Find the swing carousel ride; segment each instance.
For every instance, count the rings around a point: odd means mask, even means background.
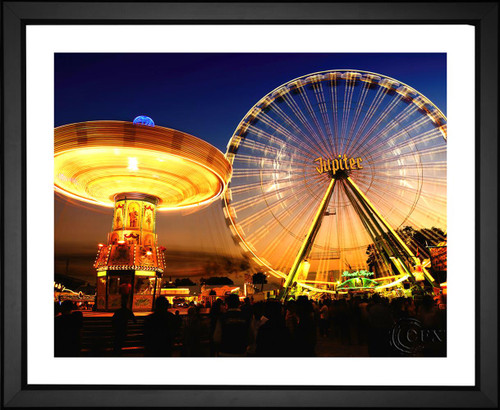
[[[123,304],[136,311],[152,309],[155,298],[159,295],[161,283],[160,279],[165,267],[163,248],[158,246],[156,231],[156,217],[158,211],[173,211],[201,207],[219,198],[226,188],[231,172],[231,166],[220,151],[206,142],[188,134],[156,125],[149,117],[139,116],[133,122],[111,121],[91,121],[65,125],[55,128],[54,169],[54,186],[56,193],[81,201],[113,209],[113,222],[106,244],[100,244],[94,266],[97,271],[97,294],[96,301],[98,310],[115,310]]]

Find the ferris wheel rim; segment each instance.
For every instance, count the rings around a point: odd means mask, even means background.
[[[337,69],[323,70],[306,74],[292,79],[281,84],[266,94],[255,103],[246,113],[236,127],[227,145],[225,154],[227,158],[231,144],[236,135],[236,131],[239,129],[246,119],[267,96],[271,95],[283,87],[298,80],[316,75],[318,75],[333,72],[354,72],[368,74],[382,77],[398,83],[403,86],[416,93],[423,98],[425,102],[433,106],[442,118],[447,122],[447,117],[433,102],[422,93],[417,90],[413,87],[392,77],[382,74],[366,70],[353,69],[349,69]],[[447,141],[447,135],[442,137]]]

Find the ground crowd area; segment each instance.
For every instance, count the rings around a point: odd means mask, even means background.
[[[248,298],[241,302],[238,296],[233,294],[206,305],[192,303],[186,308],[172,308],[165,297],[157,298],[155,312],[135,314],[125,306],[111,314],[75,310],[72,301],[55,304],[55,357],[147,356],[156,357],[316,357],[446,357],[446,308],[445,301],[426,296],[416,300],[408,298],[385,299],[376,294],[369,298],[355,297],[351,299],[313,301],[304,296],[283,303],[273,299],[254,303]]]

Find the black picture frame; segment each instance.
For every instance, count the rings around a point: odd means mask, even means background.
[[[1,407],[71,407],[116,406],[122,407],[221,406],[394,407],[456,408],[463,407],[487,408],[498,406],[497,294],[497,238],[498,48],[498,2],[428,2],[398,3],[373,2],[330,3],[258,3],[82,2],[23,2],[7,1],[2,4],[3,56],[2,100],[3,162],[2,219],[3,235],[1,292],[2,330]],[[93,385],[77,386],[31,385],[27,383],[27,363],[26,268],[27,264],[26,237],[26,124],[25,32],[28,25],[66,24],[189,24],[468,24],[475,27],[476,39],[476,239],[476,385],[471,387],[449,386],[233,386],[145,386]]]

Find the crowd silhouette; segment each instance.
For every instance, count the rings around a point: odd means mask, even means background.
[[[154,312],[146,316],[143,321],[141,344],[143,355],[151,357],[167,357],[171,356],[194,357],[210,356],[225,357],[301,357],[355,355],[378,357],[419,356],[423,357],[446,356],[446,311],[445,300],[436,301],[429,295],[418,299],[404,298],[385,299],[376,294],[337,300],[325,299],[317,302],[302,295],[285,303],[273,299],[254,303],[247,297],[242,303],[237,295],[232,294],[204,305],[192,303],[182,315],[176,309],[175,314],[171,312],[169,301],[163,296],[156,300]],[[71,301],[56,304],[55,331],[55,356],[78,356],[82,354],[80,335],[85,319],[81,312],[75,310]],[[111,323],[114,337],[112,352],[115,356],[122,355],[129,323],[137,323],[136,315],[124,305],[114,313]]]

